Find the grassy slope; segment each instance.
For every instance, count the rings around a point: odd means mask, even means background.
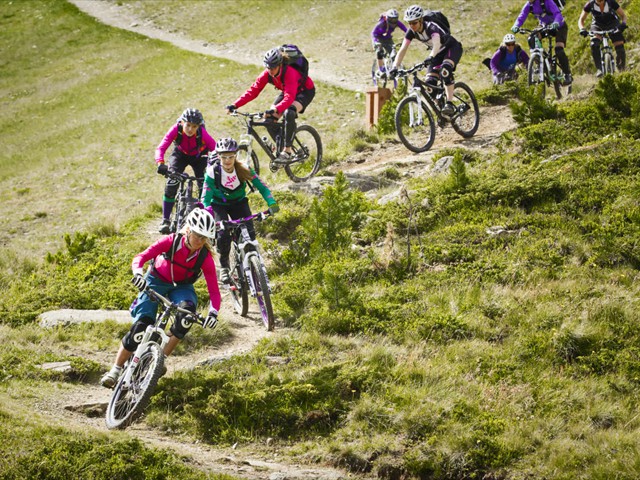
[[[303,335],[268,345],[247,357],[192,377],[176,377],[159,393],[158,402],[178,401],[170,395],[186,385],[202,383],[188,393],[197,413],[179,426],[208,440],[231,441],[234,435],[269,435],[273,419],[304,419],[295,428],[325,436],[294,445],[292,451],[313,458],[331,458],[356,470],[380,458],[376,465],[400,465],[413,471],[437,470],[441,476],[508,467],[512,478],[578,478],[638,477],[637,364],[637,274],[635,268],[589,268],[590,237],[575,232],[600,224],[615,231],[617,208],[634,208],[634,175],[635,156],[625,168],[616,160],[629,152],[615,152],[599,162],[613,146],[607,143],[586,161],[579,153],[557,165],[567,192],[581,192],[583,202],[608,205],[604,217],[596,210],[579,226],[562,212],[553,211],[553,201],[536,212],[510,208],[533,192],[555,189],[553,169],[541,170],[509,161],[486,168],[487,178],[474,178],[473,186],[487,185],[454,201],[474,203],[485,189],[496,195],[479,213],[452,207],[443,223],[430,223],[427,254],[433,269],[392,289],[403,277],[380,278],[370,289],[364,316],[384,324],[395,317],[413,319],[419,328],[402,340],[400,331],[372,339]],[[184,104],[199,104],[213,120],[230,93],[239,91],[259,70],[227,63],[222,77],[218,62],[98,25],[61,2],[20,1],[0,4],[3,50],[0,88],[3,147],[0,169],[4,214],[18,218],[2,234],[3,285],[22,274],[17,248],[26,247],[37,256],[59,244],[62,233],[113,221],[118,224],[147,210],[147,204],[156,202],[162,187],[149,165],[155,144]],[[7,335],[21,338],[20,348],[5,352],[1,377],[15,376],[10,392],[19,392],[22,380],[46,388],[48,382],[19,367],[29,362],[20,352],[42,349],[40,335],[13,329]],[[491,242],[484,239],[484,228],[501,222],[514,229],[523,227],[533,237]],[[610,170],[605,198],[589,199],[588,176],[603,175]],[[184,62],[190,72],[203,70],[222,95],[212,95],[209,82],[194,85],[175,65]],[[30,424],[24,431],[7,432],[27,444],[30,437],[62,435]],[[273,368],[261,364],[263,354],[282,354],[295,359],[289,366]],[[214,401],[228,402],[229,409],[247,406],[234,420],[219,414]],[[266,397],[280,409],[258,419],[250,416],[259,411]],[[149,420],[165,427],[172,420],[164,417],[165,405],[158,405]],[[42,141],[29,148],[29,169],[23,168],[22,145],[33,143],[34,130]],[[231,423],[226,431],[214,431],[219,420],[251,423],[244,432]],[[353,94],[335,90],[336,98],[317,102],[353,103]],[[335,262],[319,278],[326,293]],[[366,15],[365,33],[370,28],[368,2],[352,15]],[[370,265],[365,263],[348,275],[367,277]],[[483,252],[480,274],[469,251]],[[209,397],[217,384],[225,385],[218,397]],[[335,315],[319,313],[320,322],[330,322]],[[4,412],[0,416],[18,421],[16,412]],[[486,283],[476,281],[483,272],[488,276]],[[282,431],[282,444],[293,433]],[[121,333],[114,327],[113,346]],[[53,167],[60,179],[50,180]],[[525,182],[541,178],[533,187]],[[505,207],[494,208],[495,198]],[[64,281],[64,269],[55,280]],[[342,1],[330,6],[343,9]],[[345,300],[359,302],[357,295]]]

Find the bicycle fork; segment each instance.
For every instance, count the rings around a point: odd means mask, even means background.
[[[158,334],[161,340],[159,344],[162,351],[170,339],[169,338],[161,327],[154,325],[148,325],[135,351],[130,359],[124,372],[123,385],[127,389],[131,387],[131,382],[135,368],[139,362],[149,340],[154,334]]]
[[[425,125],[424,124],[423,112],[421,106],[421,99],[419,91],[420,90],[414,89],[409,96],[414,98],[416,102],[409,102],[409,126],[413,127]]]

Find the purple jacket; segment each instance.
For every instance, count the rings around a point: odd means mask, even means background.
[[[371,33],[371,35],[373,42],[378,42],[387,43],[392,40],[392,34],[396,27],[389,25],[384,15],[382,15],[374,28]],[[407,32],[407,27],[400,21],[398,21],[397,27],[399,27],[403,32]]]
[[[549,25],[555,22],[561,27],[565,24],[562,14],[553,0],[535,0],[533,4],[531,4],[527,1],[521,11],[514,24],[514,26],[521,27],[525,22],[529,13],[532,13],[537,20],[543,25]],[[543,10],[541,3],[544,2],[545,7]]]
[[[505,46],[501,46],[494,54],[491,59],[490,63],[490,67],[493,74],[496,75],[503,71],[510,69],[508,68],[504,69],[505,65],[502,65],[507,55],[507,49]],[[513,52],[515,52],[517,61],[512,65],[507,66],[515,69],[516,63],[522,63],[526,66],[529,61],[529,57],[525,51],[517,44]]]

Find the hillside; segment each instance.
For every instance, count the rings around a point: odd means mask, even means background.
[[[637,332],[640,255],[639,155],[640,80],[634,72],[599,81],[582,74],[573,100],[543,103],[522,86],[483,90],[487,76],[470,61],[461,72],[483,100],[481,128],[475,137],[464,141],[449,129],[439,131],[434,149],[422,155],[409,154],[394,137],[361,130],[362,96],[354,92],[370,62],[366,35],[383,2],[268,2],[201,2],[125,1],[97,3],[118,21],[129,17],[131,33],[101,24],[66,2],[14,1],[0,5],[3,74],[0,85],[3,146],[0,173],[6,229],[2,232],[0,326],[6,345],[0,353],[1,478],[432,478],[437,479],[636,478],[640,476],[637,408],[640,337]],[[260,71],[247,52],[263,50],[266,39],[279,43],[284,33],[311,53],[322,90],[305,120],[319,126],[327,147],[327,162],[319,178],[299,188],[280,175],[266,174],[283,210],[260,229],[269,263],[279,324],[272,335],[261,330],[253,312],[246,320],[233,314],[226,298],[220,327],[212,332],[195,329],[173,359],[143,422],[121,434],[106,432],[99,414],[108,392],[95,385],[128,326],[113,322],[40,328],[37,314],[60,308],[126,310],[133,295],[129,280],[129,259],[155,237],[162,182],[152,171],[152,150],[184,104],[201,106],[210,128],[218,135],[240,129],[221,109]],[[481,13],[463,1],[442,2],[465,35],[469,60],[486,56],[499,17],[493,5]],[[67,373],[39,368],[46,362],[70,362]],[[161,42],[141,35],[140,26],[162,34]],[[213,28],[211,18],[245,28]],[[503,23],[509,25],[519,2],[502,2],[512,10]],[[349,38],[336,28],[344,19],[350,21]],[[31,145],[27,169],[23,158],[25,144]],[[576,63],[578,73],[589,65],[583,59]]]

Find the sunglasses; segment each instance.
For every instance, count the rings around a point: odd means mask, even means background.
[[[504,45],[509,46],[515,46],[515,43],[507,43]]]
[[[416,25],[420,23],[420,20],[416,20],[408,22],[410,26]]]
[[[221,154],[219,155],[221,159],[225,160],[229,160],[237,158],[236,157],[236,153],[228,153],[226,154]]]

